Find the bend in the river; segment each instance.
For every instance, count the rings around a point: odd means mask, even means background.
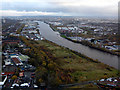
[[[51,29],[48,24],[45,23],[40,21],[37,21],[39,25],[39,29],[41,33],[44,38],[57,44],[68,48],[72,50],[76,51],[89,57],[96,60],[96,59],[103,63],[104,63],[117,69],[119,69],[118,64],[120,63],[118,62],[120,57],[116,56],[117,55],[112,55],[108,53],[97,50],[86,46],[80,44],[74,43],[63,38]]]

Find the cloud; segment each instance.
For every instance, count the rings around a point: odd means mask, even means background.
[[[51,16],[69,16],[69,14],[60,12],[55,13],[57,12],[47,12],[33,11],[22,11],[8,10],[0,10],[0,16],[37,16],[44,15],[48,16],[46,15]]]
[[[2,9],[5,13],[5,11],[9,11],[10,12],[11,10],[13,14],[13,11],[17,13],[17,15],[20,14],[21,16],[20,12],[24,13],[26,13],[21,15],[27,15],[28,12],[28,16],[30,12],[38,12],[40,13],[39,14],[41,14],[40,12],[43,12],[51,15],[63,15],[61,14],[66,15],[83,16],[98,16],[96,15],[101,16],[116,16],[118,11],[117,9],[118,7],[118,1],[120,0],[3,0],[2,3]],[[39,13],[37,13],[34,14],[31,15],[39,15],[37,14]],[[23,12],[24,11],[26,12]]]

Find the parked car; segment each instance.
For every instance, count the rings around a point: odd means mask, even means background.
[[[13,86],[9,88],[12,88],[10,89],[15,88],[19,88],[19,84],[15,83],[11,85]]]
[[[29,84],[28,83],[24,83],[19,86],[22,88],[28,88],[29,86]]]
[[[35,83],[33,86],[34,88],[38,88],[38,87]]]

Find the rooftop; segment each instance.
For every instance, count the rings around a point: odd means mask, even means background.
[[[18,57],[22,60],[20,61],[25,61],[30,58],[26,55],[21,55]]]
[[[18,63],[22,63],[17,59],[19,58],[17,58],[16,57],[11,59],[17,64]]]

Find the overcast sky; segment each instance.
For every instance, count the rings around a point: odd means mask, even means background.
[[[2,2],[0,6],[2,6],[0,10],[0,14],[3,16],[34,16],[43,15],[60,16],[117,16],[118,10],[118,1],[120,0],[2,0],[1,2]]]

